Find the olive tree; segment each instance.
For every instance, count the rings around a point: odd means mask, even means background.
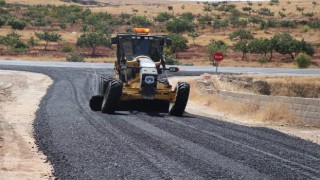
[[[61,40],[62,40],[62,38],[61,34],[58,33],[45,31],[46,32],[41,33],[39,32],[35,32],[35,36],[39,38],[39,39],[44,41],[46,42],[45,46],[45,50],[47,50],[47,45],[48,47],[49,42],[57,42]]]
[[[95,56],[96,52],[96,50],[98,46],[111,47],[112,44],[111,43],[110,36],[108,36],[104,34],[100,33],[93,32],[91,33],[82,34],[77,40],[77,41],[76,45],[79,47],[85,47],[92,48],[92,52],[91,55],[94,56]]]

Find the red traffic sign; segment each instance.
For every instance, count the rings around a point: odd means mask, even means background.
[[[212,57],[212,60],[220,62],[221,61],[224,59],[224,54],[220,52],[215,53]]]

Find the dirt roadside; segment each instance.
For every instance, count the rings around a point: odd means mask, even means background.
[[[38,108],[41,99],[45,94],[47,88],[54,82],[47,76],[40,74],[24,72],[10,71],[0,71],[0,179],[53,179],[52,174],[52,168],[50,164],[46,163],[46,158],[42,153],[38,151],[33,135],[33,128],[32,124],[35,117],[35,113]]]
[[[253,127],[264,127],[273,129],[289,135],[298,137],[315,143],[320,144],[320,128],[310,126],[301,124],[285,124],[269,122],[263,122],[255,119],[251,117],[245,115],[241,116],[236,116],[228,113],[222,112],[210,107],[208,107],[202,104],[199,104],[199,102],[191,96],[189,100],[188,104],[186,108],[186,112],[212,118],[218,119],[222,121],[225,121],[241,125]],[[178,81],[191,81],[195,77],[176,77],[170,78],[170,82],[174,87]]]

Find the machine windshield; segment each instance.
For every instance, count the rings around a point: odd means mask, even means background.
[[[160,56],[158,50],[158,40],[154,39],[133,39],[129,38],[131,39],[123,39],[122,41],[122,45],[125,55],[126,59],[129,61],[133,60],[133,58],[142,55],[149,56],[152,60],[156,62],[160,60]]]

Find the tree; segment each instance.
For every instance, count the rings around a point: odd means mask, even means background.
[[[7,24],[11,26],[12,29],[17,30],[23,30],[26,26],[27,25],[26,21],[20,19],[15,17],[10,18],[7,22]]]
[[[190,12],[187,12],[180,14],[179,17],[188,21],[192,22],[194,20],[195,16],[196,15],[194,15]]]
[[[29,46],[34,47],[36,45],[38,45],[38,43],[35,39],[34,36],[31,36],[27,43],[28,43]]]
[[[132,17],[130,22],[134,25],[136,26],[143,27],[150,27],[154,25],[146,16],[135,16],[133,17]]]
[[[173,42],[172,46],[168,47],[170,48],[171,53],[176,53],[178,51],[182,51],[188,48],[187,46],[188,40],[186,38],[179,34],[169,34],[168,36]]]
[[[205,47],[208,54],[209,60],[213,55],[214,53],[219,52],[225,53],[228,47],[226,43],[220,40],[216,41],[217,40],[211,40],[211,42]]]
[[[0,7],[2,7],[6,5],[6,4],[5,0],[0,0]]]
[[[155,21],[160,22],[165,22],[171,19],[171,18],[175,18],[173,17],[175,16],[170,13],[166,12],[162,12],[160,13],[155,17],[154,18]]]
[[[21,38],[20,40],[21,35],[18,34],[14,31],[12,31],[12,32],[3,37],[4,36],[0,36],[0,44],[7,46],[7,48],[8,50],[10,46],[13,51],[23,51],[28,48],[26,44],[22,42]]]
[[[273,46],[275,51],[281,54],[287,54],[291,55],[292,59],[294,59],[294,55],[293,54],[296,50],[297,41],[289,34],[285,33],[281,34],[276,34],[271,38],[272,46]]]
[[[313,13],[315,8],[315,7],[319,4],[315,1],[312,2],[313,8]]]
[[[194,43],[195,38],[199,37],[199,34],[195,31],[191,32],[187,35],[192,38],[193,42],[194,46],[195,45],[195,41]]]
[[[92,48],[92,52],[91,55],[95,57],[96,49],[98,46],[111,47],[111,45],[112,45],[110,40],[110,36],[105,35],[100,33],[93,32],[91,33],[82,34],[77,40],[77,41],[76,45],[79,47],[85,47]]]
[[[313,47],[310,43],[308,43],[303,39],[300,41],[296,41],[295,50],[295,54],[304,53],[310,56],[313,56],[315,52],[315,51]]]
[[[207,13],[212,11],[212,8],[210,4],[206,4],[203,8],[203,11],[207,12]]]
[[[246,55],[249,51],[248,44],[244,41],[238,41],[238,42],[234,44],[233,50],[235,51],[239,51],[242,52],[242,59],[240,60],[244,60],[246,57]]]
[[[0,27],[6,24],[6,20],[2,17],[0,15]]]
[[[272,58],[273,51],[273,47],[271,42],[272,41],[266,38],[258,38],[260,39],[255,39],[253,40],[248,44],[248,48],[250,53],[263,54],[265,58],[266,57],[267,53],[271,53],[270,54],[269,62]]]
[[[39,32],[35,32],[35,36],[39,38],[40,40],[44,40],[46,42],[45,46],[45,50],[47,50],[48,43],[51,42],[57,42],[61,40],[62,40],[62,38],[61,34],[58,33],[45,31],[46,32],[41,33]]]
[[[223,29],[225,29],[227,26],[228,28],[229,22],[228,20],[222,20],[216,19],[213,21],[212,28],[215,29],[220,29],[218,30]]]
[[[229,34],[229,36],[230,40],[234,40],[239,39],[241,41],[248,40],[252,40],[254,38],[250,31],[244,30],[246,29],[238,29],[240,30],[236,30]]]
[[[170,20],[166,23],[166,27],[169,32],[176,33],[182,33],[186,31],[191,32],[193,31],[193,23],[190,22],[184,19],[179,18],[175,18]]]

